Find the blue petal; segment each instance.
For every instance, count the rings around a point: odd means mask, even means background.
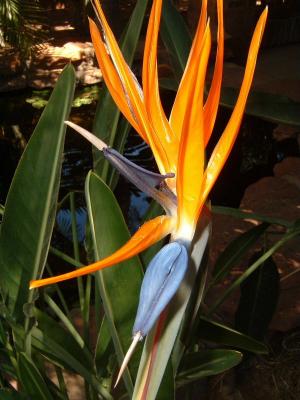
[[[182,244],[178,242],[172,242],[163,247],[155,256],[150,263],[146,271],[142,284],[138,309],[133,329],[133,335],[140,332],[143,337],[147,335],[162,312],[176,292],[185,275],[188,264],[188,253],[186,247]]]

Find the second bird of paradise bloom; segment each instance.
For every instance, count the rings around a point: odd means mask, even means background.
[[[207,0],[202,0],[201,14],[185,70],[182,77],[169,119],[166,116],[160,102],[157,61],[157,43],[162,4],[162,0],[154,0],[149,19],[144,52],[141,87],[123,57],[98,0],[94,0],[93,4],[100,26],[100,31],[94,21],[90,20],[90,31],[96,54],[105,82],[115,102],[125,117],[142,138],[152,149],[160,174],[156,174],[143,169],[130,162],[91,133],[70,122],[66,122],[96,146],[113,165],[139,188],[151,196],[162,205],[166,213],[143,224],[127,243],[113,254],[88,266],[54,277],[31,281],[30,288],[35,288],[92,273],[133,257],[164,237],[170,234],[170,242],[159,251],[150,263],[146,271],[141,289],[139,306],[133,329],[133,342],[125,358],[124,367],[136,343],[146,336],[179,287],[188,266],[190,251],[198,220],[205,211],[205,206],[208,196],[230,153],[238,133],[254,73],[258,53],[268,13],[267,7],[262,13],[257,23],[251,42],[244,76],[237,101],[227,125],[207,163],[205,161],[205,148],[210,138],[215,123],[220,97],[223,68],[224,42],[223,11],[223,0],[217,0],[218,22],[217,50],[213,76],[207,98],[204,98],[205,80],[211,47],[211,32],[207,12]]]

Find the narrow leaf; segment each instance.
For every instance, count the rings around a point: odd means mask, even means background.
[[[234,367],[240,363],[242,359],[242,353],[232,350],[218,349],[216,350],[203,350],[197,353],[191,353],[186,355],[183,359],[182,364],[182,368],[179,372],[176,379],[176,386],[179,387],[205,377],[219,374],[225,372],[225,371]]]
[[[262,340],[266,333],[270,322],[274,314],[278,300],[279,294],[279,274],[276,265],[271,256],[241,284],[241,294],[237,311],[235,317],[235,325],[237,329],[259,340]],[[250,265],[258,259],[263,253],[261,251],[254,254],[250,261]]]
[[[220,345],[225,345],[249,351],[260,354],[267,354],[268,350],[267,346],[263,343],[256,340],[236,330],[217,322],[202,317],[198,323],[197,329],[194,335],[198,338]]]
[[[35,365],[31,359],[24,353],[20,353],[18,360],[18,366],[21,384],[26,393],[30,396],[31,399],[42,400],[53,400],[53,398],[49,391],[48,387],[40,372]]]
[[[170,0],[164,0],[163,2],[162,19],[160,32],[164,43],[171,55],[173,64],[175,77],[178,85],[181,79],[181,76],[185,68],[189,53],[192,41],[189,32],[185,23],[181,15],[176,9]]]
[[[265,231],[268,228],[269,224],[263,223],[250,229],[244,233],[239,236],[229,244],[221,254],[217,260],[215,264],[210,285],[215,284],[224,278],[229,272],[234,265],[236,265],[243,256],[249,249],[259,238]]]

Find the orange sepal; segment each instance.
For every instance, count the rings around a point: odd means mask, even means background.
[[[224,48],[224,35],[223,12],[223,0],[217,0],[218,27],[218,37],[217,42],[218,42],[216,59],[213,76],[210,89],[208,95],[204,108],[204,145],[206,146],[211,136],[215,122],[217,114],[220,97],[223,70]]]
[[[207,0],[203,0],[202,3],[201,14],[196,32],[185,69],[177,93],[169,119],[171,127],[179,141],[183,130],[183,123],[185,114],[188,110],[188,105],[191,91],[195,90],[195,82],[197,78],[201,56],[203,38],[207,20]]]
[[[204,176],[204,183],[202,197],[200,207],[206,200],[209,193],[215,182],[227,159],[233,146],[238,133],[252,81],[255,69],[257,57],[261,42],[266,22],[268,12],[268,8],[266,8],[261,15],[257,23],[252,39],[249,50],[247,62],[244,76],[239,95],[235,106],[229,121],[210,158]]]
[[[158,81],[157,60],[157,46],[159,26],[161,15],[162,0],[154,0],[153,3],[149,19],[145,44],[143,63],[143,72],[142,76],[143,84],[144,100],[149,119],[150,119],[156,133],[159,137],[161,144],[165,150],[169,164],[168,171],[176,174],[176,169],[178,146],[178,139],[174,136],[161,104]]]
[[[201,195],[204,166],[203,115],[203,98],[205,78],[209,56],[211,45],[211,35],[208,23],[203,39],[200,61],[198,68],[198,73],[193,90],[189,92],[188,106],[185,114],[183,126],[183,132],[181,137],[178,161],[177,187],[178,205],[178,229],[185,223],[192,225],[197,223],[195,215]]]
[[[134,118],[132,113],[128,105],[126,97],[122,83],[118,74],[108,54],[100,33],[97,26],[93,20],[89,19],[90,32],[96,55],[97,59],[99,65],[104,79],[107,87],[115,102],[125,117],[146,142],[147,138],[143,136],[143,132],[140,129]]]
[[[171,232],[174,222],[172,218],[167,216],[160,216],[144,223],[128,242],[113,254],[103,259],[92,264],[64,274],[48,278],[30,281],[30,289],[52,284],[70,279],[75,278],[101,270],[128,259],[136,255],[160,240]]]

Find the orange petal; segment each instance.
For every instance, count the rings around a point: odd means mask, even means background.
[[[208,23],[204,36],[199,66],[199,72],[193,88],[190,92],[184,119],[183,132],[181,137],[178,162],[177,184],[178,206],[178,230],[192,228],[192,232],[196,223],[195,215],[201,195],[204,165],[203,116],[203,99],[205,78],[209,56],[211,45],[211,35]],[[193,232],[188,233],[193,234]]]
[[[97,59],[99,65],[104,79],[109,91],[115,102],[125,117],[146,142],[146,138],[135,120],[129,107],[127,102],[126,95],[119,76],[108,54],[100,33],[95,23],[89,18],[90,31]]]
[[[64,274],[53,277],[37,280],[30,281],[30,289],[52,284],[81,276],[95,272],[131,258],[144,250],[170,233],[174,224],[173,218],[166,216],[160,216],[150,220],[143,224],[140,228],[124,246],[111,255],[103,259],[92,264]]]
[[[169,164],[169,168],[168,172],[176,173],[176,168],[178,153],[178,139],[174,136],[161,104],[159,91],[157,65],[157,45],[159,26],[161,15],[162,0],[154,0],[151,12],[149,19],[144,51],[143,66],[143,81],[144,101],[148,115],[155,130],[160,139],[161,145],[165,148]]]
[[[207,166],[204,177],[204,184],[201,205],[205,202],[210,191],[215,182],[227,159],[234,144],[241,122],[252,81],[255,69],[257,57],[265,26],[268,12],[267,7],[261,15],[257,23],[250,46],[245,72],[242,84],[236,104],[229,121],[225,129],[212,154]]]
[[[208,96],[204,108],[204,142],[205,146],[206,146],[211,136],[215,122],[217,114],[220,97],[222,79],[223,69],[224,47],[224,36],[223,13],[223,0],[217,0],[218,26],[218,43],[216,59],[212,81]]]
[[[201,14],[198,25],[197,30],[195,35],[187,64],[178,89],[169,120],[172,129],[180,141],[181,134],[183,130],[183,122],[185,114],[187,110],[190,97],[190,93],[194,88],[196,79],[197,79],[202,49],[203,37],[206,25],[207,17],[207,0],[203,0],[202,3]]]
[[[168,160],[166,155],[166,151],[161,144],[160,140],[149,121],[143,98],[143,93],[142,93],[135,77],[124,59],[114,36],[107,22],[102,9],[98,0],[94,0],[97,12],[104,34],[106,43],[115,68],[120,78],[128,103],[129,108],[139,128],[139,133],[141,133],[142,138],[146,140],[150,145],[153,152],[160,171],[163,174],[167,173],[169,169]]]

